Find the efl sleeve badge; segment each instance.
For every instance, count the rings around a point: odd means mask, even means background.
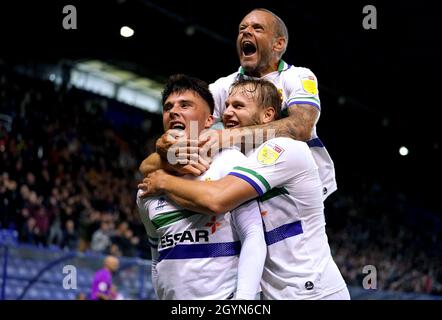
[[[265,144],[258,153],[258,161],[260,164],[267,165],[271,165],[275,163],[283,152],[285,150],[284,149],[275,144]]]
[[[305,91],[310,94],[315,95],[318,93],[316,81],[314,79],[310,79],[314,77],[309,77],[309,78],[301,80],[304,91]]]

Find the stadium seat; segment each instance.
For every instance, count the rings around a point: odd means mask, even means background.
[[[4,229],[0,229],[0,244],[4,244],[13,245],[18,243],[18,232],[15,230]]]

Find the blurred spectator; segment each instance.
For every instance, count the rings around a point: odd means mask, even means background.
[[[131,257],[136,256],[137,252],[136,253],[136,248],[139,242],[138,237],[134,236],[133,231],[129,228],[129,224],[125,221],[124,221],[119,224],[115,233],[112,237],[112,245],[115,245],[116,247],[112,253]]]
[[[108,221],[102,221],[100,227],[92,236],[91,249],[94,251],[102,253],[106,253],[107,251],[111,245],[111,237],[113,229],[113,227],[112,222]]]
[[[65,228],[63,232],[63,238],[62,247],[71,250],[76,250],[78,247],[78,238],[74,223],[72,220],[67,220],[65,226]]]
[[[46,245],[46,241],[49,229],[49,218],[46,209],[42,206],[38,205],[33,208],[34,209],[34,213],[33,215],[35,219],[35,228],[34,228],[37,240],[37,243],[42,245]]]
[[[19,240],[25,243],[32,244],[37,244],[36,223],[35,219],[33,217],[29,217],[26,221],[26,222],[21,231],[19,238]]]
[[[48,245],[52,245],[61,246],[61,245],[63,241],[63,232],[61,228],[61,223],[59,215],[57,214],[55,218],[54,218],[52,222],[49,230],[48,241]]]

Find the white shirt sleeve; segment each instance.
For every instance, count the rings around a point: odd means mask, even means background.
[[[315,106],[319,110],[321,110],[321,106],[319,96],[317,79],[313,72],[307,68],[298,67],[293,69],[293,71],[289,70],[286,72],[289,72],[290,76],[286,78],[284,86],[288,89],[288,95],[285,103],[282,109],[288,108],[295,104],[309,104]]]
[[[158,298],[158,274],[156,266],[157,268],[158,259],[159,255],[157,247],[151,247],[151,256],[152,260],[151,265],[151,272],[152,284],[156,295]]]
[[[140,195],[141,191],[139,190],[137,194],[137,198],[136,200],[139,214],[142,221],[145,227],[148,238],[149,245],[151,249],[152,264],[151,267],[152,284],[155,292],[157,295],[158,281],[158,275],[156,267],[158,260],[158,234],[154,226],[149,218],[149,205],[152,200],[152,198],[141,199],[139,195]]]
[[[237,71],[225,77],[222,77],[217,80],[209,85],[209,88],[214,98],[215,106],[213,114],[214,118],[218,121],[222,121],[222,116],[225,110],[225,102],[228,96],[229,91],[230,87],[235,80],[237,75]]]
[[[247,160],[247,157],[239,151],[239,149],[235,147],[231,147],[233,148],[223,149],[213,160],[211,166],[212,172],[219,172],[219,177],[212,180],[219,179],[225,176],[236,166],[244,164]]]
[[[247,162],[240,166],[237,166],[228,174],[241,178],[250,184],[257,192],[260,196],[276,187],[280,187],[291,181],[297,176],[308,170],[316,169],[317,167],[311,154],[310,150],[305,142],[298,141],[288,138],[273,138],[263,144],[248,157]]]
[[[259,291],[259,286],[264,266],[266,256],[267,248],[265,240],[261,215],[257,201],[253,200],[242,205],[231,211],[232,215],[233,224],[242,244],[239,260],[238,271],[238,279],[236,295],[236,299],[240,299],[253,300]]]
[[[227,94],[225,89],[223,85],[223,78],[221,78],[209,85],[209,88],[213,96],[215,105],[213,115],[216,121],[221,121],[222,119],[222,114],[224,113],[225,105],[225,101],[227,97]]]

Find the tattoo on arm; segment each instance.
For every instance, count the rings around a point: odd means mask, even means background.
[[[231,138],[231,141],[242,145],[242,147],[247,147],[247,143],[253,143],[255,147],[270,139],[277,137],[288,137],[296,140],[305,141],[310,141],[313,128],[319,117],[319,111],[313,106],[305,104],[297,104],[289,108],[289,116],[286,118],[271,122],[263,125],[259,125],[241,128],[235,133],[233,130],[237,130],[239,129],[233,129],[230,134],[236,138]]]
[[[277,136],[287,136],[296,140],[307,141],[311,139],[312,131],[319,117],[319,110],[315,107],[311,105],[305,104],[297,104],[289,107],[289,116],[279,121],[274,122],[277,126],[280,123],[277,130]]]

